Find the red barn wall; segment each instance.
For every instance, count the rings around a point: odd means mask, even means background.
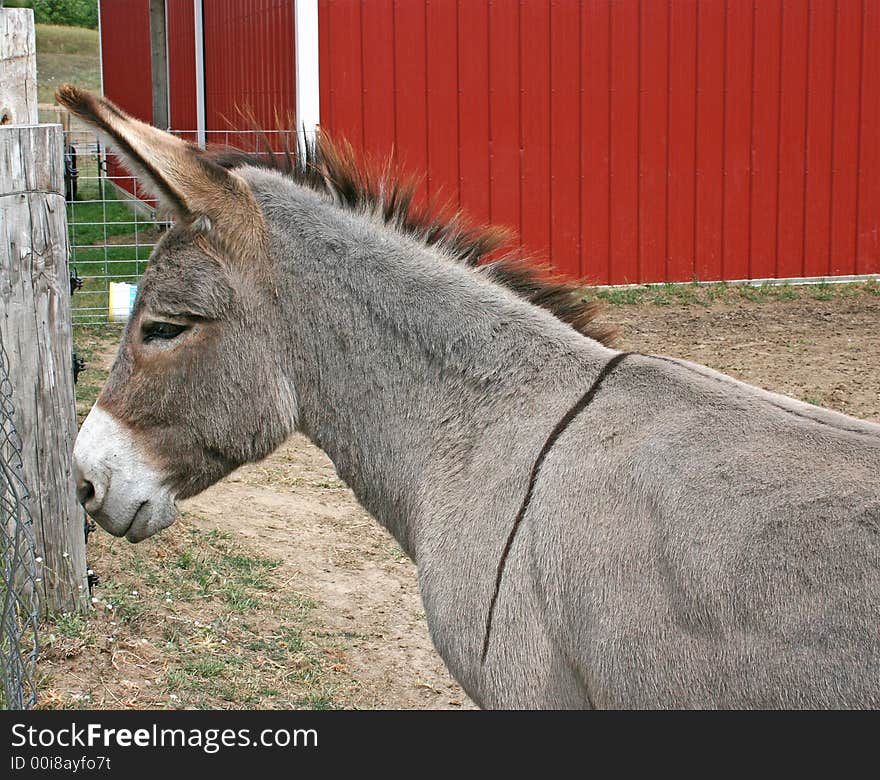
[[[518,230],[526,247],[548,255],[561,272],[607,283],[841,275],[880,273],[880,0],[761,0],[642,0],[566,0],[509,2],[505,0],[319,0],[322,126],[375,153],[393,151],[406,166],[424,175],[428,194],[452,199],[478,220],[506,224]]]
[[[425,177],[424,192],[459,205],[476,220],[513,226],[526,247],[548,257],[561,272],[603,283],[817,276],[880,273],[880,0],[699,0],[319,0],[321,125],[378,156],[392,152],[403,166]],[[294,0],[210,0],[204,3],[207,130],[219,130],[237,122],[237,108],[249,106],[266,128],[295,108]],[[105,92],[138,116],[150,118],[148,0],[102,2]],[[194,51],[191,47],[192,2],[168,0],[171,118],[176,129],[195,124]]]
[[[104,0],[101,4],[101,45],[102,73],[104,94],[134,116],[152,124],[153,118],[149,16],[149,0]],[[130,192],[141,194],[127,170],[117,163],[113,156],[107,158],[107,175],[115,178],[117,184]]]
[[[193,0],[166,0],[167,49],[169,77],[169,115],[170,127],[192,141],[196,141],[197,112],[194,7]]]
[[[152,122],[152,96],[149,15],[149,0],[104,0],[101,4],[101,48],[104,94],[109,98],[123,107],[130,114],[148,122]]]
[[[293,116],[296,108],[295,93],[294,3],[290,0],[212,0],[204,3],[205,86],[206,130],[214,131],[247,126],[239,110],[251,110],[260,126],[269,129],[275,127],[277,117]]]

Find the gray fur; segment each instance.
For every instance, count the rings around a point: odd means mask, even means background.
[[[539,452],[555,425],[587,390],[614,352],[441,252],[394,231],[374,216],[340,209],[328,198],[268,170],[241,168],[269,227],[272,285],[247,282],[246,272],[215,267],[223,282],[192,285],[192,297],[210,292],[224,375],[213,370],[209,353],[196,374],[183,369],[169,393],[198,400],[146,411],[149,393],[128,405],[123,390],[133,371],[125,342],[103,401],[140,432],[173,483],[200,490],[243,462],[267,455],[292,430],[294,421],[331,459],[364,506],[393,534],[416,564],[431,637],[453,675],[482,707],[878,707],[880,695],[880,427],[742,384],[704,367],[668,358],[631,355],[604,381],[592,402],[560,436],[545,460],[502,579],[486,664],[479,659],[498,562]],[[143,308],[171,293],[179,274],[167,271],[194,246],[171,237],[158,250],[146,274]],[[218,403],[235,421],[200,407]],[[159,413],[158,435],[142,421]]]

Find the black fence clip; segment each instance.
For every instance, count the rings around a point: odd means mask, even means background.
[[[73,364],[73,370],[74,384],[78,383],[78,379],[80,372],[84,370],[86,366],[84,359],[78,357],[75,351],[72,356]]]
[[[64,164],[65,199],[69,202],[75,201],[78,193],[78,179],[77,150],[73,145],[69,145],[64,153]]]
[[[96,572],[87,564],[87,577],[89,592],[91,596],[93,588],[98,586],[100,583],[100,579]],[[85,542],[88,543],[89,536],[96,530],[96,523],[87,516],[84,518],[84,532]]]

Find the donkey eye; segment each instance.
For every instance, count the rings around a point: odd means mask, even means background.
[[[189,328],[187,325],[183,325],[167,322],[149,322],[142,326],[142,338],[144,342],[149,342],[159,340],[169,340],[173,339]]]

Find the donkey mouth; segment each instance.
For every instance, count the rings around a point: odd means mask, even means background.
[[[89,506],[85,502],[83,505],[87,512],[105,531],[118,538],[124,537],[133,542],[141,541],[147,536],[144,532],[148,523],[150,512],[149,501],[142,501],[128,523],[121,522],[116,518],[112,518],[100,507]]]
[[[176,516],[176,506],[174,502],[162,501],[153,501],[148,499],[141,502],[128,523],[121,523],[117,520],[109,517],[105,512],[100,509],[87,510],[102,528],[114,536],[126,538],[130,543],[136,543],[144,540],[171,524]]]
[[[151,513],[149,501],[144,501],[137,509],[128,527],[121,535],[125,537],[130,543],[137,543],[147,538],[150,534],[147,530]]]
[[[135,513],[129,526],[120,536],[124,536],[130,543],[137,543],[144,540],[173,523],[177,515],[176,504],[172,501],[156,501],[146,500],[139,507]]]

